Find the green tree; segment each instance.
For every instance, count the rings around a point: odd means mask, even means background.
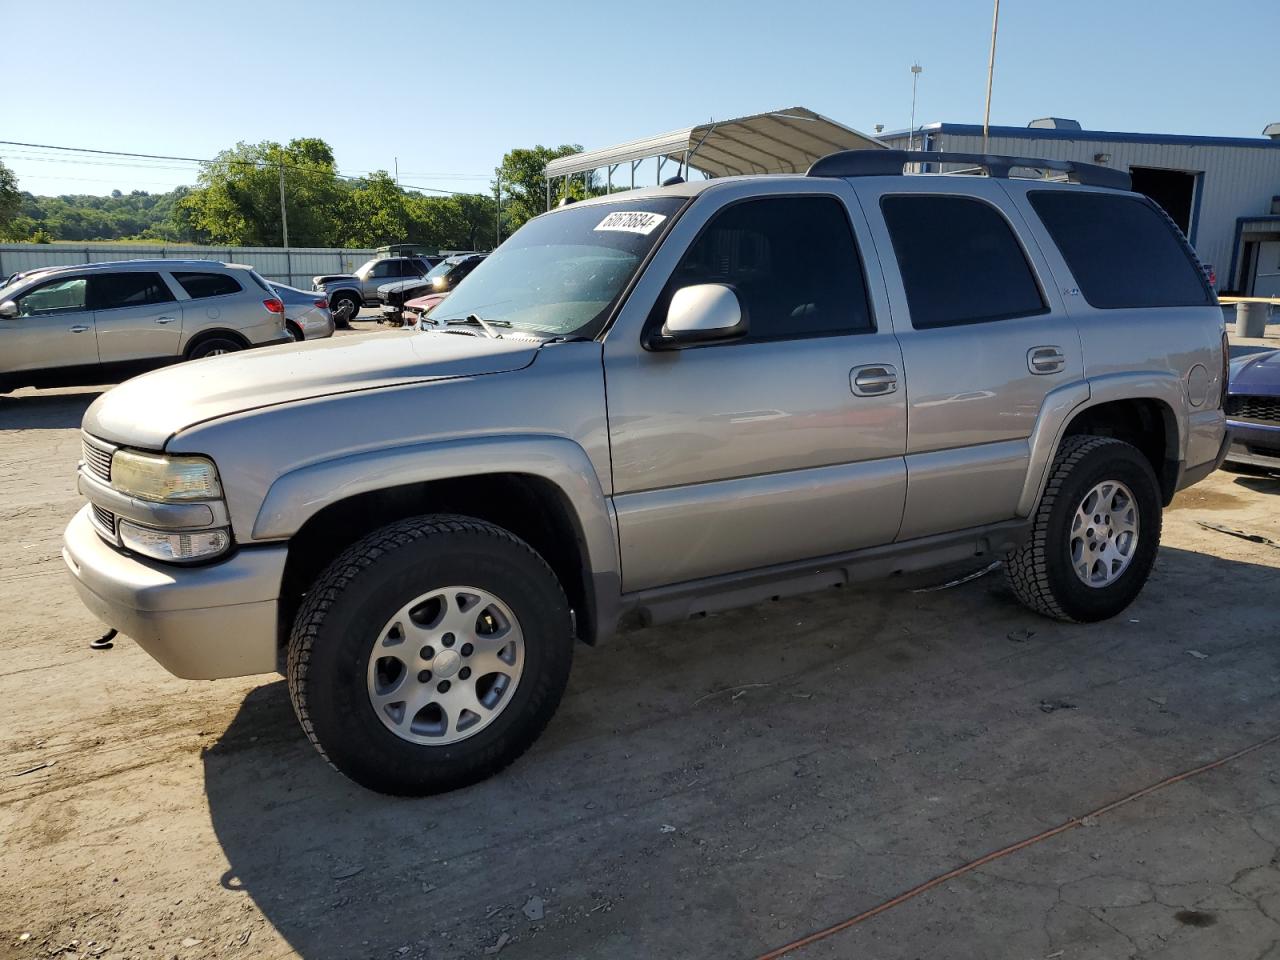
[[[15,174],[4,164],[0,162],[0,236],[8,236],[13,228],[13,222],[20,212],[22,205],[22,196],[18,189],[17,179]]]
[[[530,148],[516,148],[505,154],[496,174],[500,178],[503,195],[503,233],[504,237],[530,219],[548,209],[544,171],[546,164],[552,160],[580,152],[581,145],[567,145],[551,148],[540,145]],[[556,204],[564,195],[564,180],[559,180],[552,188],[551,203]],[[579,180],[569,187],[569,197],[579,198],[585,191],[583,183]]]
[[[199,186],[179,201],[178,207],[189,213],[189,223],[205,241],[252,246],[280,246],[283,241],[279,178],[283,166],[290,243],[295,246],[335,246],[340,243],[350,191],[337,180],[332,148],[319,138],[299,138],[284,146],[268,140],[255,144],[238,143],[233,149],[223,151],[200,173]]]

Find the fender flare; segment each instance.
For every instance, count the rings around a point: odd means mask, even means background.
[[[585,565],[594,594],[597,636],[603,640],[615,631],[620,609],[621,576],[616,529],[612,508],[589,457],[579,444],[565,437],[545,435],[500,435],[422,443],[355,454],[306,465],[280,476],[272,483],[253,523],[252,538],[256,541],[287,540],[320,510],[356,495],[428,481],[498,473],[515,473],[536,476],[553,484],[565,498],[581,533]]]
[[[359,305],[363,305],[365,301],[363,294],[360,288],[356,286],[345,285],[336,287],[336,288],[330,291],[325,291],[325,296],[332,302],[334,298],[343,294],[351,294]]]
[[[1048,393],[1029,441],[1029,465],[1016,512],[1019,517],[1031,516],[1038,504],[1048,478],[1049,468],[1069,424],[1078,414],[1091,407],[1119,400],[1152,400],[1163,403],[1173,412],[1176,431],[1175,452],[1177,460],[1184,460],[1187,441],[1187,401],[1182,379],[1170,371],[1145,371],[1109,374],[1061,386]]]

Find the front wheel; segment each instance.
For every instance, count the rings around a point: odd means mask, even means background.
[[[1132,445],[1113,438],[1090,436],[1067,437],[1055,458],[1028,540],[1007,558],[1006,573],[1011,588],[1023,604],[1047,616],[1067,621],[1094,622],[1118,615],[1136,598],[1149,576],[1159,544],[1162,516],[1159,486],[1147,458]]]
[[[316,581],[296,619],[288,648],[288,685],[296,714],[311,741],[338,771],[371,790],[397,795],[428,795],[461,787],[489,777],[516,759],[534,742],[554,714],[568,679],[574,647],[569,606],[555,574],[532,548],[504,529],[471,518],[435,515],[410,519],[384,527],[345,551]]]

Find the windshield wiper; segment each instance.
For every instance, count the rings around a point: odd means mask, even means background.
[[[502,335],[494,328],[500,326],[508,328],[512,326],[511,322],[498,320],[487,321],[476,314],[471,314],[463,318],[457,318],[444,321],[445,326],[470,324],[480,326],[490,338],[502,339]]]

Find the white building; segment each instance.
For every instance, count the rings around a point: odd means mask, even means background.
[[[963,153],[981,153],[1094,162],[1130,172],[1134,188],[1156,200],[1181,227],[1203,261],[1213,266],[1219,290],[1259,296],[1280,296],[1280,124],[1271,124],[1258,139],[1081,130],[1079,122],[1046,117],[1025,127],[991,127],[985,152],[981,125],[940,123],[883,135],[879,138],[892,148]]]

